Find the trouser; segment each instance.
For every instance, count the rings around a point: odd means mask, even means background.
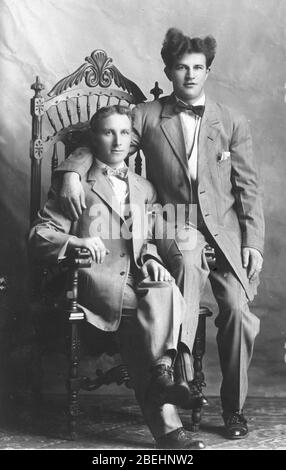
[[[221,398],[223,410],[238,410],[242,409],[247,395],[248,381],[247,371],[251,360],[255,338],[259,331],[259,319],[250,312],[245,291],[223,254],[217,249],[216,256],[216,269],[209,271],[203,250],[207,242],[205,235],[197,231],[190,236],[197,238],[197,243],[190,243],[189,248],[186,243],[182,246],[179,241],[174,241],[169,248],[169,269],[184,297],[187,308],[187,313],[183,322],[181,340],[191,353],[197,326],[200,301],[207,277],[209,277],[213,293],[218,304],[219,312],[215,322],[218,329],[217,340],[222,375]],[[192,370],[184,364],[184,358],[181,354],[177,360],[180,369],[188,370],[188,380],[192,380]]]
[[[135,292],[130,277],[124,297],[122,319],[117,334],[120,352],[123,360],[127,366],[134,387],[135,395],[140,406],[146,423],[155,439],[182,426],[176,407],[170,404],[165,404],[160,407],[151,403],[146,400],[146,392],[150,382],[152,365],[167,351],[172,351],[176,352],[180,327],[185,310],[185,304],[177,286],[174,281],[170,282],[152,282],[148,278],[140,283]]]

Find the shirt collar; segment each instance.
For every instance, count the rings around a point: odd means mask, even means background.
[[[203,95],[192,103],[193,106],[202,106],[200,105],[204,106],[205,104],[206,98],[204,93]],[[176,102],[180,102],[184,104],[185,105],[187,105],[187,103],[186,103],[175,95]]]
[[[95,166],[101,169],[105,169],[107,168],[114,169],[118,169],[125,168],[127,166],[124,161],[120,162],[117,167],[111,167],[100,160],[96,158],[94,158],[94,162]]]

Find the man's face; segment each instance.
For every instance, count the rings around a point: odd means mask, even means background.
[[[206,66],[206,56],[201,53],[185,53],[184,55],[177,59],[171,69],[165,69],[166,75],[173,84],[173,89],[176,96],[183,101],[191,105],[196,100],[201,97],[204,91],[204,85],[208,76],[209,70]]]
[[[127,115],[115,114],[105,118],[99,122],[95,133],[93,134],[94,138],[94,144],[96,152],[96,157],[104,163],[112,167],[116,167],[128,156],[131,140],[131,122]]]

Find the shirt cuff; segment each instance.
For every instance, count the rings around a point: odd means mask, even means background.
[[[70,236],[60,250],[58,256],[57,260],[58,262],[59,263],[65,259],[67,258],[67,251],[68,245],[71,239],[76,238],[78,238],[74,236]]]

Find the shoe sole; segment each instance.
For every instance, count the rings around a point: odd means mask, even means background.
[[[237,440],[244,439],[248,437],[249,433],[245,434],[247,435],[241,436],[230,436],[227,434],[226,433],[226,438],[230,440]]]

